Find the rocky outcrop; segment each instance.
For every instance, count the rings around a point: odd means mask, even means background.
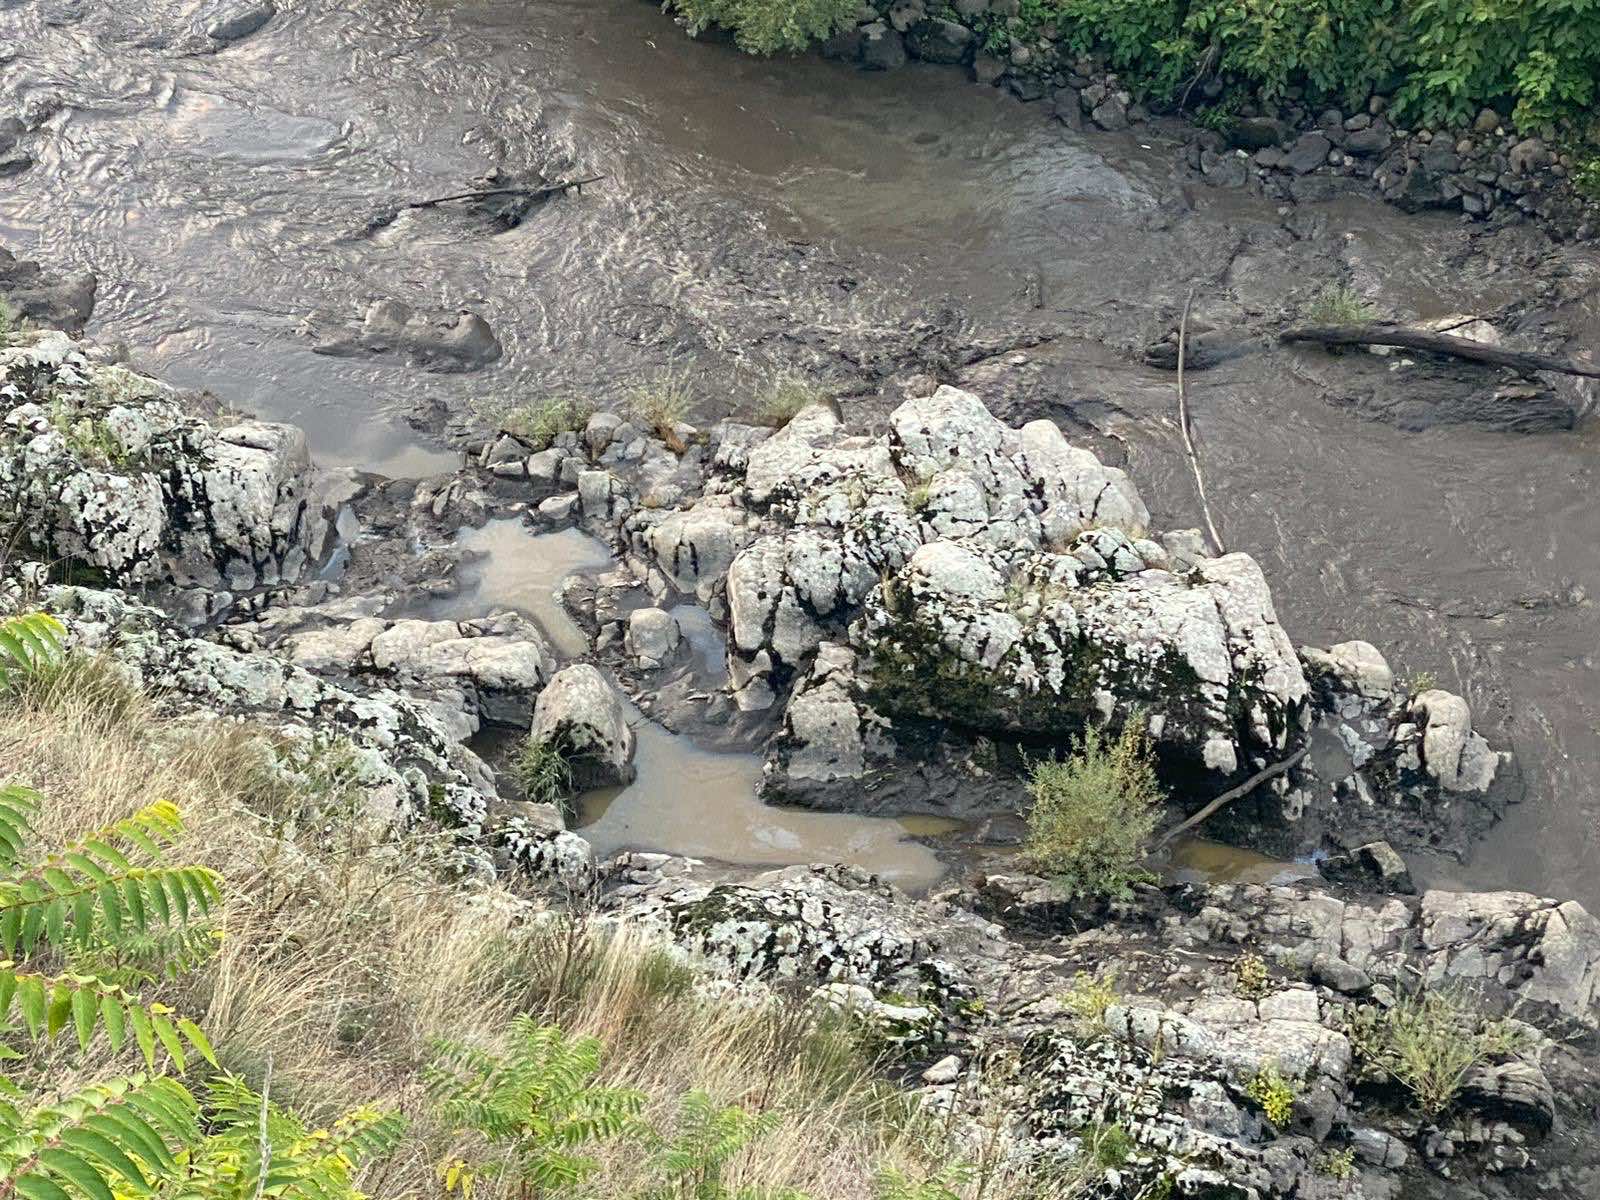
[[[1584,1123],[1596,1089],[1580,1048],[1540,1032],[1595,1026],[1600,968],[1600,923],[1574,907],[1519,894],[1429,893],[1419,900],[1350,903],[1298,887],[1192,887],[1150,890],[1077,931],[1057,923],[1044,880],[993,879],[983,897],[954,888],[935,900],[913,901],[849,868],[790,868],[736,884],[700,880],[692,863],[659,855],[623,855],[604,871],[602,906],[624,919],[659,922],[706,967],[732,980],[815,988],[818,1002],[846,1009],[913,1063],[928,1063],[921,1095],[935,1110],[992,1124],[996,1105],[1011,1117],[1015,1154],[1044,1160],[1078,1153],[1089,1130],[1115,1123],[1129,1139],[1122,1179],[1149,1186],[1165,1179],[1180,1194],[1246,1198],[1322,1195],[1329,1162],[1349,1158],[1342,1195],[1443,1197],[1503,1194],[1481,1180],[1498,1179],[1516,1195],[1541,1181],[1578,1180],[1592,1134],[1581,1135],[1585,1150],[1548,1140],[1560,1120]],[[1464,997],[1469,1010],[1517,1013],[1522,1041],[1474,1067],[1445,1115],[1428,1120],[1376,1076],[1353,1026],[1420,982]],[[1256,1091],[1263,1076],[1281,1080],[1288,1110],[1269,1119]],[[1010,926],[1044,918],[1052,940],[1020,939]],[[1017,899],[994,924],[971,911],[1007,895]]]
[[[0,503],[18,514],[32,551],[89,569],[116,585],[154,586],[192,616],[209,617],[242,593],[295,582],[305,577],[331,551],[340,496],[314,474],[303,432],[291,426],[249,420],[217,428],[186,411],[171,388],[125,368],[92,362],[81,347],[59,332],[36,333],[0,350],[0,391],[6,410],[0,433]]]

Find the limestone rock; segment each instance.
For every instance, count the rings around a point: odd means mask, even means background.
[[[533,715],[529,738],[535,741],[553,743],[570,759],[574,786],[580,790],[631,782],[636,773],[632,762],[636,741],[621,697],[596,666],[580,662],[559,670],[540,694]]]

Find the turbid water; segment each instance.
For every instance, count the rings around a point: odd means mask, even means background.
[[[491,410],[552,389],[604,399],[669,360],[692,364],[708,417],[744,402],[761,370],[780,365],[811,371],[864,398],[892,374],[924,369],[964,379],[1008,417],[1046,415],[1127,462],[1161,525],[1193,525],[1198,518],[1173,419],[1172,377],[1140,367],[1126,351],[1170,329],[1191,285],[1200,322],[1267,324],[1333,277],[1347,280],[1396,317],[1520,308],[1561,324],[1579,345],[1600,343],[1600,264],[1583,248],[1552,249],[1517,229],[1473,242],[1455,219],[1408,217],[1356,196],[1282,212],[1260,199],[1184,181],[1172,145],[1153,135],[1071,135],[1045,112],[936,68],[871,75],[817,61],[758,60],[687,38],[640,0],[280,0],[281,14],[260,33],[219,53],[195,53],[195,0],[20,0],[0,10],[0,35],[16,50],[0,69],[0,106],[39,123],[27,146],[37,162],[0,197],[0,241],[58,266],[94,269],[104,282],[92,332],[126,341],[142,365],[308,429],[319,458],[403,475],[450,468],[444,414]],[[1434,882],[1553,891],[1600,907],[1600,565],[1594,508],[1597,431],[1513,435],[1446,423],[1412,433],[1337,406],[1342,368],[1315,352],[1270,351],[1194,376],[1192,401],[1213,502],[1229,544],[1262,560],[1290,634],[1310,644],[1359,636],[1381,645],[1403,675],[1427,672],[1469,696],[1482,723],[1521,753],[1530,792],[1466,868],[1424,870]],[[479,311],[495,327],[504,355],[483,372],[435,375],[390,358],[331,358],[312,353],[315,336],[389,296],[426,309]],[[399,203],[452,192],[490,168],[558,176],[605,173],[605,181],[502,234],[449,208],[391,215]]]

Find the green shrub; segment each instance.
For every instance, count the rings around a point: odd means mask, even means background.
[[[1578,162],[1572,173],[1572,182],[1576,191],[1587,200],[1600,204],[1600,153],[1594,153]]]
[[[1074,974],[1072,987],[1061,997],[1065,1007],[1077,1017],[1095,1026],[1100,1025],[1108,1008],[1117,1001],[1116,974],[1110,973],[1103,976],[1080,970]]]
[[[526,441],[541,450],[548,447],[560,433],[582,430],[593,413],[593,407],[587,403],[566,397],[547,397],[537,401],[513,407],[499,417],[501,429]]]
[[[1116,740],[1108,744],[1096,728],[1086,730],[1081,749],[1066,760],[1048,760],[1033,764],[1029,786],[1034,805],[1029,812],[1025,854],[1035,869],[1061,882],[1078,895],[1126,895],[1131,883],[1146,876],[1137,867],[1145,842],[1156,826],[1164,798],[1156,779],[1153,758],[1136,713]]]
[[[1345,1024],[1358,1062],[1366,1074],[1390,1078],[1411,1092],[1421,1112],[1435,1118],[1450,1108],[1468,1074],[1476,1067],[1515,1054],[1524,1044],[1523,1034],[1505,1018],[1487,1018],[1472,1012],[1466,1001],[1451,992],[1435,989],[1425,989],[1402,997],[1388,1010],[1366,1005],[1355,1009]]]
[[[678,11],[692,35],[714,25],[730,30],[739,48],[754,54],[771,54],[779,51],[798,52],[851,24],[859,7],[857,0],[664,0],[663,8]]]
[[[1291,1084],[1280,1072],[1275,1062],[1269,1061],[1262,1064],[1246,1087],[1246,1094],[1261,1107],[1269,1122],[1277,1128],[1285,1127],[1291,1118],[1296,1097]]]

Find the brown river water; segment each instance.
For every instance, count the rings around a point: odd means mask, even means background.
[[[480,413],[553,389],[604,399],[668,362],[691,368],[707,419],[739,408],[763,371],[790,366],[868,398],[891,376],[925,370],[965,378],[1011,419],[1044,414],[1127,462],[1162,527],[1199,521],[1173,417],[1173,380],[1127,353],[1170,329],[1192,285],[1198,322],[1267,327],[1326,281],[1343,278],[1397,317],[1537,307],[1570,336],[1568,350],[1600,343],[1600,265],[1592,248],[1549,248],[1526,230],[1471,241],[1457,219],[1406,216],[1355,195],[1282,212],[1269,201],[1184,180],[1175,144],[1153,133],[1072,135],[1047,113],[935,67],[872,75],[815,60],[758,60],[688,38],[642,0],[279,0],[280,15],[257,35],[213,54],[191,32],[199,0],[6,0],[0,7],[0,110],[35,122],[33,169],[0,183],[0,243],[58,267],[95,270],[103,283],[91,333],[125,341],[138,364],[309,431],[318,458],[406,476],[452,468],[445,415]],[[1444,420],[1404,429],[1330,402],[1339,374],[1314,354],[1271,350],[1193,376],[1192,401],[1212,502],[1228,544],[1262,561],[1290,635],[1307,644],[1361,637],[1380,645],[1402,676],[1428,673],[1470,698],[1481,726],[1521,755],[1528,792],[1467,865],[1425,864],[1423,877],[1449,886],[1515,886],[1600,903],[1600,514],[1596,510],[1600,426],[1517,435]],[[436,375],[392,360],[317,356],[308,331],[342,323],[386,296],[423,308],[473,308],[494,325],[504,357],[480,372]],[[503,233],[448,208],[391,215],[401,203],[457,191],[491,168],[607,178]]]

